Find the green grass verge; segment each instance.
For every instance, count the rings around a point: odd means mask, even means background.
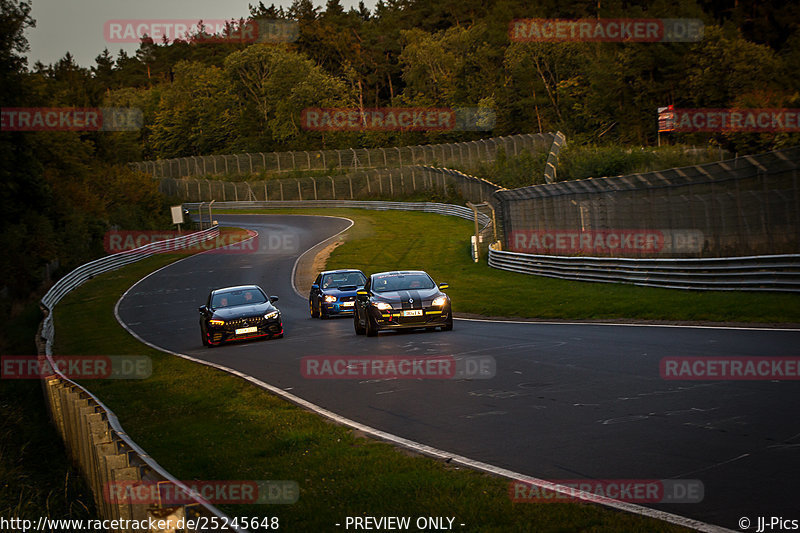
[[[643,287],[630,285],[570,281],[508,272],[488,267],[484,259],[478,264],[472,262],[469,253],[469,237],[474,228],[474,223],[454,217],[414,212],[347,209],[298,209],[279,211],[297,214],[325,214],[352,218],[356,224],[347,232],[346,243],[333,250],[327,268],[360,268],[366,273],[395,269],[424,269],[438,282],[447,281],[454,311],[499,317],[522,317],[552,319],[629,319],[675,321],[768,323],[800,323],[800,295],[735,291],[692,291]],[[260,215],[279,212],[272,209],[257,211]]]
[[[683,530],[662,522],[593,505],[563,503],[543,505],[510,502],[507,481],[426,458],[411,456],[385,443],[359,437],[346,428],[328,422],[238,378],[149,348],[134,340],[114,319],[113,307],[124,290],[146,274],[174,260],[176,256],[158,256],[97,277],[71,293],[54,310],[58,355],[90,354],[145,355],[153,359],[153,375],[145,380],[87,382],[83,383],[116,413],[128,434],[178,479],[295,480],[300,484],[300,499],[296,504],[268,506],[222,506],[225,511],[238,516],[279,516],[282,531],[331,531],[348,516],[454,516],[462,531],[502,532],[515,531],[569,532],[664,531]],[[370,233],[376,230],[362,227],[359,231]]]

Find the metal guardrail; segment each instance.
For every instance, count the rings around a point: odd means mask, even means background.
[[[52,351],[55,333],[53,323],[53,307],[68,293],[96,275],[110,271],[157,254],[189,247],[219,235],[218,226],[173,239],[153,243],[131,250],[107,256],[80,266],[59,280],[43,297],[42,304],[46,315],[41,325],[38,341],[40,356],[47,358],[54,375],[41,380],[49,413],[71,456],[78,465],[92,490],[98,511],[104,519],[113,520],[171,520],[173,527],[179,520],[205,516],[229,521],[227,516],[165,470],[127,435],[114,413],[89,391],[63,375],[55,364]],[[195,501],[190,504],[151,506],[107,498],[109,483],[135,484],[141,482],[171,483]],[[133,529],[123,528],[114,531],[129,532]]]
[[[494,243],[489,248],[488,263],[490,267],[516,272],[570,280],[633,284],[643,286],[699,290],[734,290],[800,292],[800,254],[790,254],[724,258],[654,259],[535,255],[499,250]],[[325,201],[214,202],[215,209],[328,208],[356,208],[378,210],[400,210],[428,212],[474,220],[474,214],[469,207],[429,202],[340,201],[324,200]],[[478,212],[478,219],[483,231],[491,227],[491,217]],[[185,203],[184,207],[197,210],[200,203]]]
[[[498,250],[493,244],[489,249],[489,266],[514,272],[571,280],[631,284],[643,286],[698,290],[726,290],[800,292],[800,254],[791,254],[720,258],[654,259],[537,255]]]
[[[316,201],[262,201],[214,202],[214,209],[265,209],[288,208],[355,208],[375,210],[394,210],[417,211],[460,217],[469,220],[474,220],[473,211],[468,207],[456,205],[431,202],[399,202],[377,201],[339,200],[320,200]],[[479,222],[484,228],[491,223],[490,216],[480,213],[478,217]],[[197,210],[201,203],[183,203],[184,208],[191,210]]]

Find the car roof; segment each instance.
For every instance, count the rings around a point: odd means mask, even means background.
[[[395,275],[418,274],[423,274],[428,275],[427,272],[420,270],[404,270],[400,271],[389,271],[374,273],[371,275],[372,277],[376,276]]]
[[[319,272],[324,275],[326,274],[343,273],[360,273],[363,275],[363,271],[356,269],[339,269],[335,270],[331,270]]]
[[[263,293],[264,291],[257,285],[242,285],[238,286],[233,286],[215,289],[211,291],[211,293],[224,292],[228,292],[236,290],[251,290],[255,289],[259,290]]]

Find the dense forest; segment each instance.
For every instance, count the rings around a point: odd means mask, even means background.
[[[2,0],[0,54],[2,107],[134,107],[142,110],[145,126],[137,132],[0,132],[0,171],[2,175],[2,267],[5,273],[4,301],[24,300],[42,289],[44,265],[57,265],[56,274],[101,253],[102,234],[110,228],[156,228],[168,223],[166,203],[149,177],[132,171],[124,164],[135,160],[254,151],[387,146],[475,139],[479,137],[560,130],[575,144],[654,145],[657,135],[656,108],[670,104],[685,108],[800,108],[800,4],[707,0],[606,1],[452,0],[380,0],[372,11],[363,5],[346,11],[338,0],[330,0],[321,8],[309,0],[295,0],[288,9],[252,4],[247,14],[231,13],[229,32],[257,20],[297,21],[298,38],[288,43],[268,44],[190,36],[183,40],[157,42],[144,36],[135,55],[102,49],[89,69],[78,65],[69,53],[53,65],[28,64],[25,30],[33,26],[29,1]],[[705,24],[705,38],[693,43],[522,43],[509,40],[509,25],[515,18],[697,18]],[[310,107],[385,107],[486,107],[497,115],[494,130],[482,132],[330,132],[305,130],[298,123],[303,109]],[[740,152],[756,152],[798,143],[797,134],[693,134],[674,134],[669,141],[719,146]]]

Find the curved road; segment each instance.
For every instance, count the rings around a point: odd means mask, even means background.
[[[119,316],[130,329],[152,344],[241,371],[350,419],[408,439],[531,476],[553,480],[598,479],[699,479],[706,489],[702,503],[661,505],[651,507],[737,530],[738,518],[775,515],[798,520],[797,479],[800,469],[800,381],[664,381],[660,376],[659,361],[667,356],[800,356],[800,331],[574,324],[513,323],[457,320],[453,332],[386,332],[373,339],[354,335],[351,319],[321,321],[308,318],[307,300],[296,297],[290,279],[295,260],[306,249],[349,226],[345,219],[294,215],[218,215],[219,223],[258,230],[260,246],[257,253],[205,253],[180,261],[148,277],[132,289],[119,304]],[[493,355],[497,376],[487,380],[307,380],[301,375],[300,358],[313,355]],[[210,288],[247,283],[258,283],[270,294],[279,295],[286,338],[206,349],[200,343],[197,307],[204,302]]]

